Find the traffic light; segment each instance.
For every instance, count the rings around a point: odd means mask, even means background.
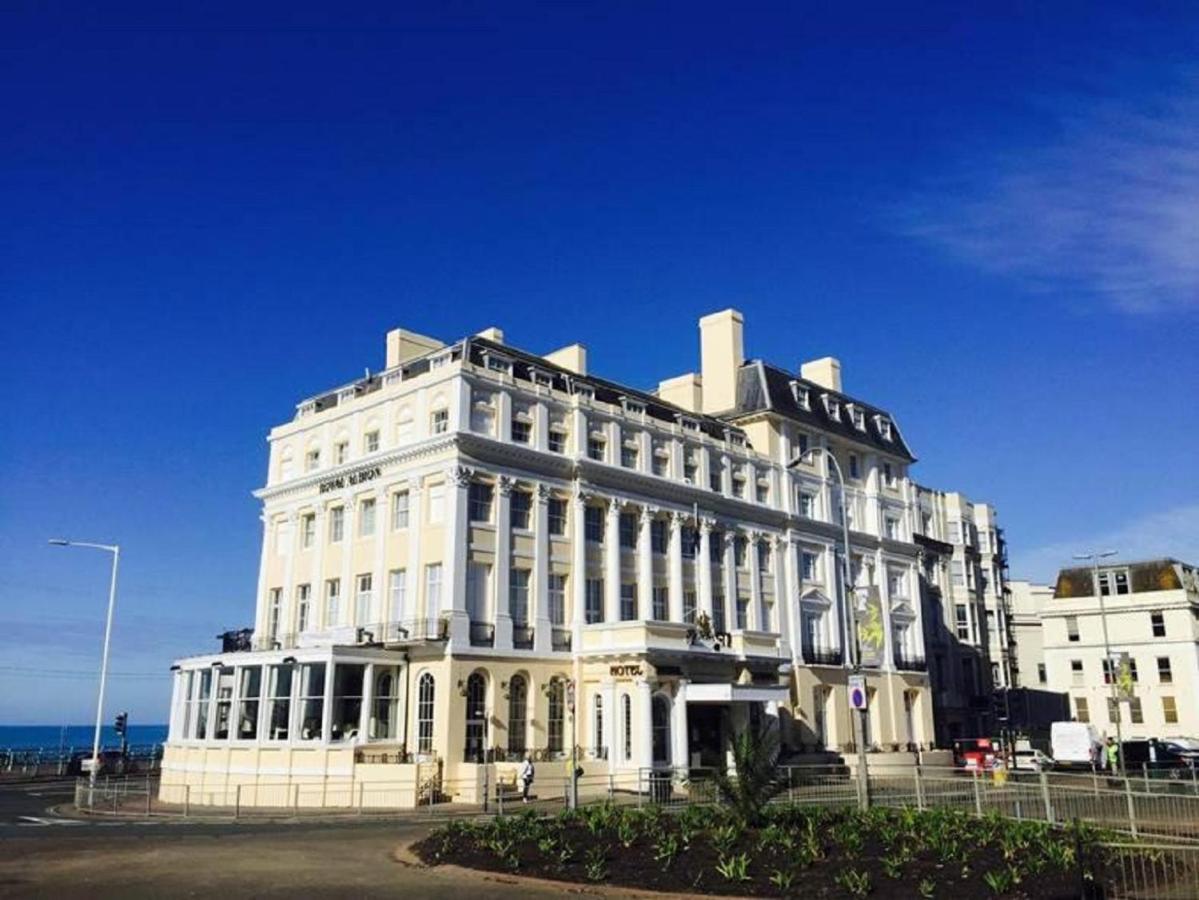
[[[115,732],[122,737],[125,737],[127,733],[128,712],[123,712],[116,715],[115,720]]]

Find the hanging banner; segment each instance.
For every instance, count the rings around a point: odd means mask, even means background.
[[[866,588],[855,590],[855,614],[860,656],[860,663],[863,667],[876,668],[881,667],[885,660],[885,635],[883,621],[881,596],[877,586],[872,585]]]
[[[1132,700],[1135,696],[1135,684],[1132,674],[1130,655],[1126,651],[1117,654],[1113,654],[1112,663],[1116,673],[1116,682],[1118,700]]]

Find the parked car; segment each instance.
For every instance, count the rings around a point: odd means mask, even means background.
[[[1153,777],[1179,778],[1189,776],[1195,755],[1184,750],[1176,744],[1151,738],[1144,740],[1128,740],[1123,743],[1123,751],[1125,768],[1129,774],[1143,773]]]
[[[117,775],[130,774],[138,770],[136,762],[120,750],[103,750],[99,753],[97,775]],[[77,775],[91,775],[93,760],[90,751],[75,755],[80,756]],[[71,765],[75,763],[76,759],[72,758]]]
[[[1052,769],[1054,765],[1054,760],[1042,751],[1034,748],[1020,748],[1015,751],[1013,763],[1013,768],[1018,771],[1039,771]]]
[[[989,738],[976,738],[954,740],[954,753],[955,765],[970,771],[982,771],[994,769],[1000,751],[998,743]]]

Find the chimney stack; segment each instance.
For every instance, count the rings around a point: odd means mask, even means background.
[[[730,411],[736,406],[738,373],[744,361],[743,330],[743,315],[735,309],[728,309],[702,317],[699,322],[701,335],[702,412],[711,414]]]
[[[800,369],[800,375],[805,379],[837,393],[842,393],[841,363],[837,358],[829,356],[803,363]]]

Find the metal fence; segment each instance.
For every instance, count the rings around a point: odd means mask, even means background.
[[[90,759],[93,748],[89,745],[85,747],[68,746],[39,748],[0,748],[0,777],[14,779],[78,774],[71,769],[78,766],[80,758]],[[140,772],[157,771],[162,757],[162,745],[158,744],[130,745],[127,749],[126,758],[131,764],[133,770]],[[104,748],[101,752],[111,752],[112,748]]]
[[[1191,900],[1199,896],[1199,847],[1192,845],[1131,843],[1127,844],[1102,844],[1092,849],[1092,854],[1101,858],[1087,861],[1093,896],[1111,900]]]
[[[437,767],[432,767],[405,781],[362,783],[347,777],[333,777],[207,785],[168,785],[160,791],[155,774],[101,778],[93,790],[84,777],[77,784],[76,797],[78,808],[102,813],[228,818],[335,815],[472,814],[504,813],[523,805],[556,810],[570,805],[573,791],[580,805],[599,802],[676,807],[721,802],[712,770],[653,768],[582,776],[573,784],[568,776],[538,777],[526,798],[512,774],[497,782],[485,767],[480,778],[445,780]],[[1147,792],[1141,780],[1086,775],[965,773],[953,770],[913,768],[869,775],[869,804],[888,807],[954,808],[980,815],[989,814],[1061,824],[1079,820],[1134,838],[1199,845],[1199,797],[1186,781],[1164,791],[1157,784]],[[781,767],[774,803],[852,807],[859,802],[857,778],[843,765]]]

